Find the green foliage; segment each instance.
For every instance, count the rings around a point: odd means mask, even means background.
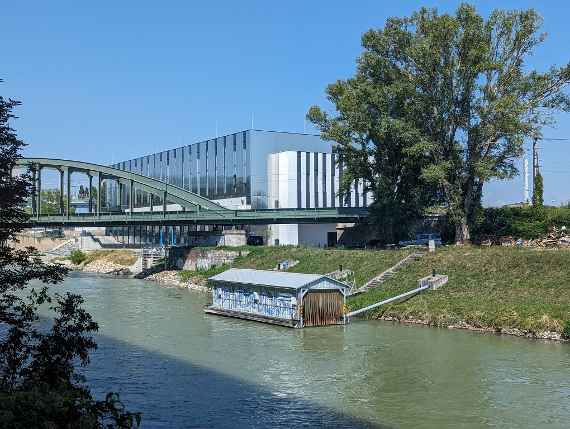
[[[563,226],[570,227],[570,209],[554,207],[543,207],[539,209],[532,207],[513,207],[489,208],[482,210],[482,214],[478,219],[474,227],[473,232],[474,238],[478,239],[484,236],[512,236],[517,238],[530,239],[537,238],[547,233],[551,228],[555,227],[559,228]]]
[[[181,280],[186,282],[190,281],[202,283],[210,277],[218,274],[227,270],[232,267],[226,264],[219,265],[213,266],[207,269],[201,269],[196,271],[184,270],[179,272],[179,276]]]
[[[534,182],[532,201],[533,206],[537,208],[544,206],[543,192],[544,192],[543,178],[539,171],[536,175]]]
[[[24,144],[17,136],[8,122],[14,118],[12,111],[19,103],[0,97],[0,324],[2,332],[0,339],[0,428],[30,428],[34,427],[57,428],[131,428],[139,423],[140,415],[126,411],[115,394],[108,395],[105,401],[96,401],[84,384],[85,380],[77,370],[77,365],[86,365],[89,360],[89,352],[97,346],[92,337],[99,327],[83,308],[83,300],[81,296],[69,293],[62,295],[53,292],[49,286],[60,282],[68,271],[60,265],[44,264],[33,248],[16,249],[8,245],[8,240],[13,240],[22,229],[19,225],[28,222],[29,216],[24,209],[27,199],[32,195],[31,174],[12,174]],[[41,305],[48,305],[54,314],[53,318],[40,324],[38,310]],[[32,280],[40,286],[29,286]]]
[[[74,249],[70,254],[69,258],[74,265],[78,265],[85,261],[87,259],[87,255],[79,249]]]
[[[570,339],[570,320],[567,320],[564,325],[562,336],[566,339]]]
[[[315,106],[309,110],[308,118],[322,131],[323,138],[338,141],[348,170],[347,180],[367,179],[382,204],[408,206],[414,211],[433,196],[441,197],[448,209],[449,220],[456,226],[457,241],[468,241],[481,201],[483,186],[488,180],[512,178],[517,172],[515,160],[522,155],[524,139],[540,136],[541,126],[553,121],[553,110],[570,111],[570,99],[563,91],[570,81],[570,65],[539,72],[531,69],[525,61],[544,40],[544,35],[540,33],[541,19],[534,10],[494,11],[486,18],[478,14],[473,6],[461,4],[454,14],[440,14],[435,10],[423,8],[409,17],[388,19],[383,29],[367,31],[361,39],[364,51],[358,59],[358,68],[354,78],[334,83],[327,88],[328,99],[336,105],[337,115],[332,118]],[[430,191],[417,196],[426,183],[431,184]],[[420,167],[421,176],[414,170]]]
[[[41,190],[41,213],[44,215],[56,215],[60,213],[60,191],[55,189],[50,189],[46,190]],[[63,197],[63,206],[65,210],[67,206],[67,197],[65,194]],[[70,206],[71,213],[74,214],[75,212],[75,208]]]

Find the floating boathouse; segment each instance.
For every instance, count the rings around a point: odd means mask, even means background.
[[[206,313],[228,316],[298,328],[310,326],[320,326],[346,323],[345,308],[346,297],[349,291],[349,285],[320,274],[307,274],[247,269],[231,269],[209,278],[212,289],[212,305],[205,309]]]

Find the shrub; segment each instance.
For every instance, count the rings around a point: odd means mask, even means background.
[[[565,323],[562,334],[563,338],[568,339],[570,339],[570,320],[569,320],[565,322]]]
[[[545,234],[553,227],[570,226],[570,210],[566,208],[548,207],[532,207],[513,207],[491,208],[484,209],[477,221],[473,233],[474,237],[478,237],[486,235],[505,236],[513,236],[518,238],[529,239],[540,237]]]
[[[87,259],[87,255],[83,252],[82,251],[77,249],[72,251],[69,258],[74,265],[78,265],[80,264]]]

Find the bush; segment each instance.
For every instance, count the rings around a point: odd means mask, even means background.
[[[569,320],[565,322],[565,323],[562,334],[563,338],[568,339],[570,339],[570,320]]]
[[[500,236],[513,236],[518,238],[529,239],[537,238],[544,235],[553,227],[570,226],[570,210],[566,208],[550,207],[503,207],[501,208],[490,208],[484,209],[478,219],[473,232],[474,237],[479,237],[487,235]]]
[[[80,250],[73,250],[71,253],[69,258],[74,265],[78,265],[80,264],[87,259],[87,255],[83,252]]]

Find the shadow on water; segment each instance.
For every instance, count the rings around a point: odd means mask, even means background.
[[[281,428],[304,427],[357,428],[387,428],[392,426],[375,424],[305,400],[274,393],[269,388],[256,385],[222,373],[104,336],[98,335],[98,350],[93,353],[90,365],[84,370],[89,384],[98,398],[109,390],[118,391],[129,410],[143,412],[143,428],[208,428],[243,428],[261,427]]]

